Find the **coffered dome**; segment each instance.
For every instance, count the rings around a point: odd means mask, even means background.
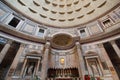
[[[0,0],[0,80],[33,80],[37,79],[42,80],[84,80],[88,77],[93,79],[110,80],[120,80],[120,22],[120,0]]]
[[[14,8],[20,12],[33,20],[38,21],[36,22],[42,23],[46,25],[58,27],[63,27],[61,28],[67,27],[71,27],[86,23],[95,19],[105,14],[106,12],[110,10],[118,4],[119,0],[28,0],[6,0],[6,2],[12,6]]]

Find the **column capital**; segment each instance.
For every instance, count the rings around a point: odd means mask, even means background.
[[[12,44],[13,41],[12,40],[8,40],[7,43],[8,44]]]
[[[97,44],[98,47],[101,48],[103,47],[103,43],[101,43]]]
[[[47,49],[49,49],[50,46],[50,42],[46,42],[45,47]]]
[[[80,45],[80,42],[76,41],[78,42],[75,42],[76,45]]]
[[[80,42],[75,42],[77,48],[81,49],[81,45]]]
[[[25,47],[27,45],[22,43],[21,42],[20,47]]]
[[[81,45],[80,42],[75,42],[76,46],[80,46]]]
[[[115,44],[115,40],[112,40],[108,42],[112,43],[110,44]]]

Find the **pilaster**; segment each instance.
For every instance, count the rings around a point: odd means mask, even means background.
[[[41,58],[39,58],[38,61],[37,65],[36,74],[38,73],[39,67],[41,62]]]
[[[80,77],[81,75],[82,80],[84,80],[85,70],[85,64],[82,53],[80,43],[78,42],[75,43],[76,45],[78,55],[79,63],[79,69],[80,67],[79,72]]]
[[[44,55],[42,63],[42,73],[41,80],[46,80],[47,76],[48,64],[48,58],[49,52],[50,48],[49,50],[50,46],[50,42],[46,42],[45,46]]]

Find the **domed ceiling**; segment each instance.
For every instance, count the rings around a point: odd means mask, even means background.
[[[102,15],[106,12],[111,9],[120,2],[120,0],[5,0],[6,2],[19,11],[28,17],[29,17],[38,22],[48,25],[58,27],[71,27],[76,26],[80,24],[83,24],[92,20]]]

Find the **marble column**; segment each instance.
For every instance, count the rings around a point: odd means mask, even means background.
[[[47,76],[48,64],[48,59],[49,51],[50,43],[48,41],[45,46],[44,57],[43,55],[42,68],[42,72],[41,70],[42,73],[41,80],[46,80]]]
[[[20,75],[22,78],[24,75],[24,71],[26,64],[28,60],[26,57],[24,60],[24,63],[22,67],[21,65],[22,69]]]
[[[106,62],[110,72],[111,72],[113,80],[119,80],[119,78],[112,63],[103,45],[104,44],[98,44],[98,46],[100,50],[102,55],[105,55],[103,56]]]
[[[23,44],[21,44],[19,48],[13,61],[8,72],[8,78],[12,76],[12,75],[15,71],[16,68],[19,61],[20,56],[21,56],[22,51],[23,52],[25,45]],[[6,79],[9,80],[11,79]]]
[[[88,72],[89,75],[92,75],[92,72],[88,62],[88,58],[86,56],[85,58],[86,63]]]
[[[77,51],[78,55],[79,63],[79,69],[80,67],[79,71],[79,75],[80,75],[82,79],[80,80],[84,80],[85,70],[85,64],[82,53],[80,43],[78,42],[76,42]]]
[[[114,42],[116,41],[110,41],[111,44],[113,48],[117,54],[120,59],[120,50],[116,43]]]
[[[98,64],[100,68],[99,70],[100,72],[100,76],[104,76],[104,72],[103,67],[99,58],[98,56],[97,58]]]
[[[39,67],[41,62],[41,58],[39,58],[38,61],[37,65],[36,74],[38,74]]]
[[[5,45],[1,52],[0,53],[0,64],[2,62],[5,56],[9,49],[11,44],[13,43],[11,42],[13,41],[9,40],[8,41]]]

